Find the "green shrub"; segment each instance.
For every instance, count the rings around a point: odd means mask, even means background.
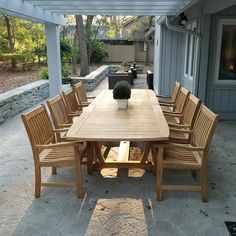
[[[40,69],[39,74],[40,79],[44,79],[45,80],[49,78],[48,73],[48,68],[44,67]]]
[[[71,84],[72,82],[71,75],[72,73],[71,68],[68,64],[64,64],[62,67],[62,83],[65,84],[69,84],[67,83]]]
[[[72,58],[72,48],[68,39],[61,39],[60,43],[60,47],[61,55],[62,63],[70,61]]]
[[[103,61],[108,55],[107,51],[105,47],[105,44],[104,43],[94,39],[92,40],[90,40],[90,52],[91,50],[90,61],[93,63],[99,63]]]
[[[131,87],[130,83],[124,80],[120,80],[122,81],[117,82],[114,87],[113,90],[113,98],[116,99],[129,99],[131,95]]]

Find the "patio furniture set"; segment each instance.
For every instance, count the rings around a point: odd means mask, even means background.
[[[134,62],[130,67],[128,70],[120,70],[115,73],[108,75],[108,87],[109,89],[113,89],[115,85],[118,81],[124,80],[128,82],[132,85],[133,85],[133,80],[137,78],[137,76],[136,63]]]
[[[82,184],[81,164],[87,164],[88,175],[94,171],[104,168],[140,168],[153,171],[157,179],[157,200],[162,200],[162,190],[176,190],[201,191],[203,201],[208,201],[206,178],[207,158],[211,141],[217,121],[217,116],[204,105],[178,82],[176,82],[171,97],[156,96],[152,90],[132,89],[128,110],[118,110],[112,95],[112,90],[104,90],[95,98],[87,98],[82,82],[46,102],[54,124],[52,124],[45,105],[41,105],[22,117],[26,129],[32,146],[35,165],[35,197],[40,197],[41,186],[77,186],[77,197],[82,198],[84,194]],[[171,185],[163,184],[163,172],[167,169],[190,170],[194,178],[200,170],[200,185]],[[56,168],[62,166],[74,166],[76,175],[76,182],[41,182],[41,170],[43,166],[52,167],[52,174],[56,174]],[[129,160],[129,147],[138,142],[143,142],[145,147],[140,161]],[[118,157],[116,161],[108,161],[107,157],[110,147],[120,146]],[[106,145],[106,151],[102,154],[101,145]],[[148,157],[151,152],[152,161]]]

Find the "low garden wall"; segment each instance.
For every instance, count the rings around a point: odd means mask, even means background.
[[[0,123],[3,123],[5,120],[18,114],[24,110],[42,101],[48,97],[49,97],[49,81],[40,80],[35,82],[34,82],[0,94]]]
[[[35,82],[13,89],[4,93],[0,94],[0,123],[3,123],[7,119],[13,117],[21,112],[26,109],[31,107],[36,104],[44,100],[49,97],[49,80],[40,80]],[[120,66],[118,65],[105,65],[92,72],[88,75],[84,77],[73,77],[72,79],[74,84],[82,80],[87,91],[93,91],[102,80],[109,74],[114,72],[118,70]]]
[[[88,75],[84,77],[72,77],[72,84],[75,84],[81,81],[82,81],[85,87],[86,91],[93,91],[98,85],[107,75],[116,71],[120,66],[118,65],[106,65],[99,67],[99,68],[92,72]]]

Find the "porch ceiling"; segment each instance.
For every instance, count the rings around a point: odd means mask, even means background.
[[[188,4],[192,1],[190,0],[25,0],[25,1],[47,12],[66,15],[73,14],[96,15],[152,15],[156,16],[167,15],[174,15],[180,11]]]

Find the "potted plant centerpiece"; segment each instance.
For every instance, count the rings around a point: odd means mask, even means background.
[[[113,90],[113,98],[117,100],[117,108],[120,109],[127,109],[128,103],[128,99],[130,98],[131,94],[131,87],[130,83],[124,80],[120,80],[122,81],[117,82],[114,87]]]

